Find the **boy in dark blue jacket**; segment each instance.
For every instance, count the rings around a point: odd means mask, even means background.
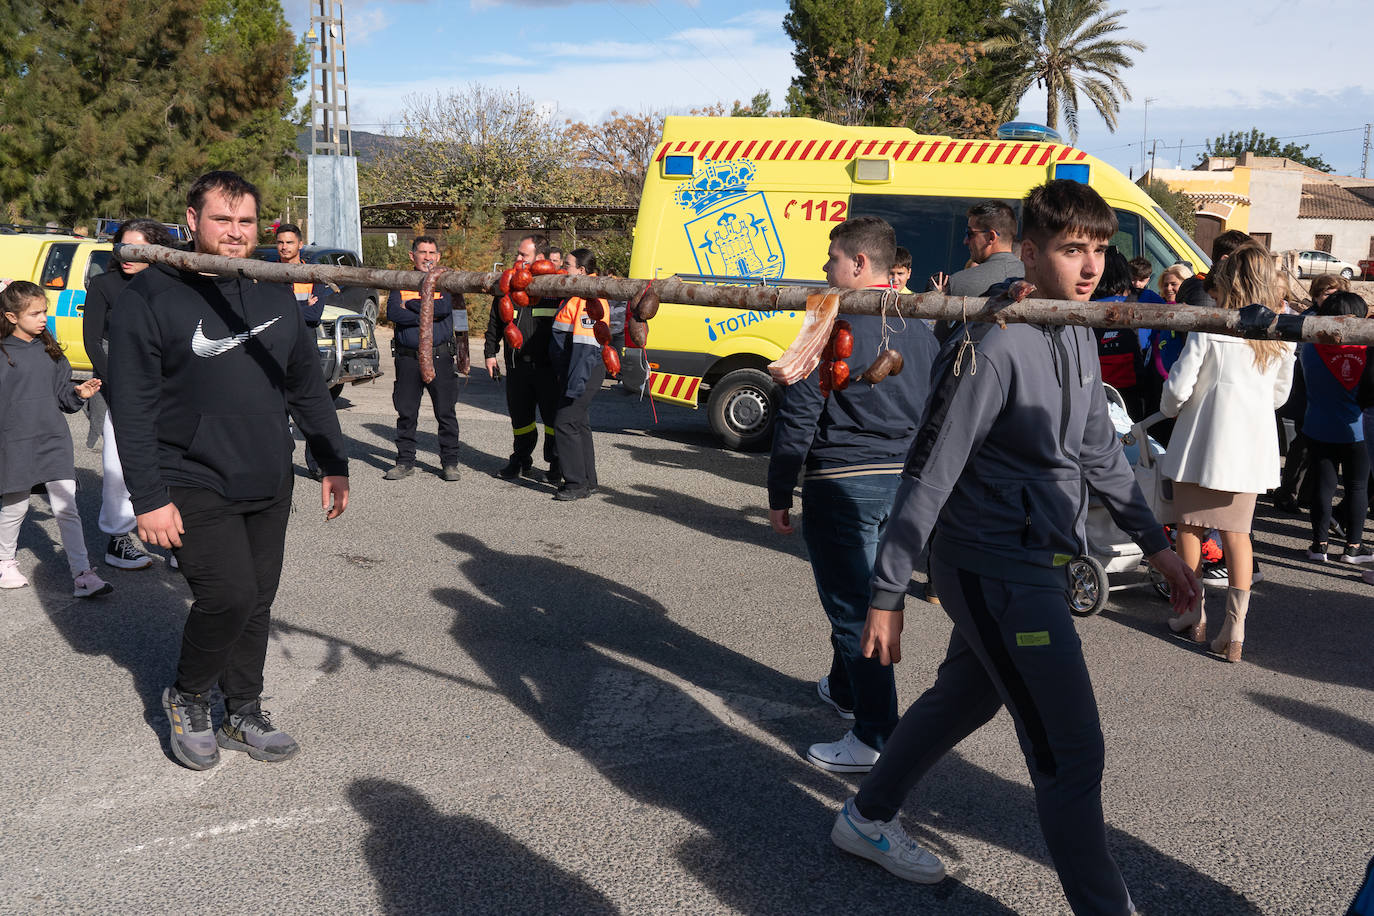
[[[906,454],[916,433],[928,391],[930,366],[939,347],[932,332],[922,321],[856,315],[848,317],[854,340],[849,387],[823,394],[817,372],[785,389],[775,431],[768,478],[771,525],[779,534],[793,533],[790,515],[797,478],[803,471],[803,533],[821,601],[831,624],[832,662],[829,675],[819,680],[818,694],[843,717],[855,723],[840,741],[812,745],[807,758],[819,767],[836,772],[865,773],[872,767],[897,721],[896,690],[891,668],[861,654],[858,646],[868,606],[868,585],[877,544],[884,531]],[[826,273],[830,286],[850,289],[887,288],[896,248],[892,226],[872,216],[847,220],[832,231]],[[903,354],[904,370],[874,386],[859,377],[881,351],[891,348]]]

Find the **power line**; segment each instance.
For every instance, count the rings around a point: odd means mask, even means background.
[[[758,85],[761,89],[765,88],[763,83],[744,65],[742,61],[729,50],[720,39],[715,30],[701,15],[695,3],[687,2],[687,6],[702,25],[711,35],[713,39],[733,60],[750,81]],[[652,4],[654,0],[649,0]]]
[[[702,49],[685,34],[687,33],[670,20],[654,0],[649,0],[650,5],[669,26],[670,28],[679,32],[683,40],[724,79],[728,82],[735,85],[744,97],[748,97],[746,90],[734,79],[721,71],[712,59],[708,57]]]
[[[651,47],[656,47],[659,43],[650,37],[639,25],[629,18],[614,0],[609,0],[609,5],[633,28],[648,42]],[[679,69],[690,79],[692,75],[683,64],[680,59],[675,56],[669,55]],[[730,82],[735,82],[721,72],[708,58],[708,63],[725,79]],[[701,57],[705,58],[704,53],[689,40],[688,41]],[[676,29],[676,26],[669,22],[670,27]],[[667,21],[666,17],[659,11],[660,15]]]

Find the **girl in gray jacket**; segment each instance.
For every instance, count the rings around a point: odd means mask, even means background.
[[[46,298],[41,287],[27,281],[16,281],[0,292],[0,495],[0,588],[21,588],[29,582],[19,571],[16,559],[18,533],[28,508],[31,488],[40,483],[46,487],[74,579],[74,596],[85,598],[111,593],[112,588],[91,569],[77,506],[72,438],[62,412],[74,413],[101,388],[97,378],[75,386],[72,382],[70,365],[46,325]]]

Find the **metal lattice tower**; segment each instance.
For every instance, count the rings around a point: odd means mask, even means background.
[[[311,28],[305,40],[311,45],[310,79],[311,88],[312,155],[353,156],[351,132],[349,125],[343,5],[342,0],[312,0]]]

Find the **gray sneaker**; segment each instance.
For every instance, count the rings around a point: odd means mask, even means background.
[[[444,480],[450,482],[454,482],[461,479],[461,471],[459,467],[456,463],[450,463],[443,466],[440,476]]]
[[[219,762],[219,749],[216,744],[211,718],[208,693],[198,694],[183,693],[173,686],[163,690],[162,703],[170,723],[170,744],[176,758],[187,767],[196,770],[207,770]]]
[[[409,464],[399,464],[399,463],[384,473],[383,480],[393,481],[409,477],[414,473],[414,466]]]
[[[301,750],[298,743],[287,734],[271,725],[270,714],[262,710],[259,702],[255,701],[244,705],[236,712],[228,714],[215,737],[220,747],[230,750],[244,751],[257,760],[271,762],[284,761],[293,757]]]

